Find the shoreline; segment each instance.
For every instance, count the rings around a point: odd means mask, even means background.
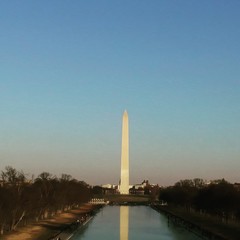
[[[62,232],[67,231],[68,235],[73,234],[79,227],[88,222],[90,217],[92,217],[96,211],[102,207],[102,205],[94,205],[86,203],[78,207],[68,211],[60,213],[51,218],[45,219],[38,222],[31,223],[25,226],[19,227],[16,231],[2,235],[0,238],[2,240],[50,240],[57,239]],[[69,239],[71,238],[61,238],[61,240]],[[79,222],[82,217],[82,222]],[[86,219],[83,219],[84,215]]]
[[[92,210],[83,214],[80,219],[75,220],[74,222],[64,229],[59,233],[53,237],[52,237],[47,240],[69,240],[74,236],[76,232],[80,230],[80,228],[84,226],[90,222],[94,217],[94,216],[102,207],[102,205],[92,205],[94,206]]]
[[[60,233],[55,237],[48,240],[70,240],[80,228],[84,226],[93,219],[94,216],[92,216],[90,217],[84,222],[80,225],[72,232],[64,231]]]
[[[215,220],[205,216],[200,216],[200,215],[173,208],[167,206],[153,205],[151,207],[155,210],[166,215],[168,219],[169,224],[173,223],[174,224],[178,224],[182,226],[188,230],[200,236],[204,239],[209,239],[230,240],[239,240],[240,232],[239,226],[235,225],[225,224],[220,222],[216,222]]]

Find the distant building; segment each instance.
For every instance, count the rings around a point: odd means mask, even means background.
[[[156,195],[158,192],[160,187],[156,184],[150,184],[148,180],[144,180],[142,181],[144,182],[131,185],[129,185],[129,194],[142,195],[152,195],[152,194]],[[120,185],[108,184],[103,184],[102,186],[101,184],[102,194],[119,194],[120,192]]]
[[[114,194],[118,193],[118,185],[108,184],[103,184],[105,185],[101,185],[103,194]]]
[[[234,183],[233,185],[236,190],[237,188],[237,191],[240,191],[240,183]]]

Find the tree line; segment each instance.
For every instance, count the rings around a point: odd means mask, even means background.
[[[205,184],[205,182],[201,179],[195,179],[191,180],[182,180],[178,182],[173,186],[161,189],[160,192],[159,199],[166,202],[171,205],[185,207],[188,211],[193,210],[197,211],[203,214],[208,214],[212,215],[217,216],[227,222],[229,219],[233,220],[240,221],[240,189],[238,185],[231,184],[223,179],[214,181],[209,184]]]
[[[85,182],[74,179],[69,174],[62,174],[60,178],[58,178],[47,172],[42,173],[35,179],[30,180],[32,181],[27,180],[26,174],[13,168],[13,167],[8,166],[1,172],[0,181],[0,233],[8,232],[16,229],[17,225],[25,225],[31,222],[36,221],[53,216],[57,213],[73,208],[84,202],[88,201],[91,197],[91,190]]]

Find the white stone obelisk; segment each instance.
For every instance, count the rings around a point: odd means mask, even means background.
[[[122,139],[121,158],[121,170],[120,189],[120,194],[129,194],[129,137],[128,118],[128,114],[126,110],[125,111],[123,115],[122,126]]]

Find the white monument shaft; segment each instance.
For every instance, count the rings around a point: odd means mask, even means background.
[[[128,119],[128,114],[126,110],[123,115],[122,128],[122,140],[121,159],[121,175],[120,190],[120,194],[129,194],[129,138]]]

